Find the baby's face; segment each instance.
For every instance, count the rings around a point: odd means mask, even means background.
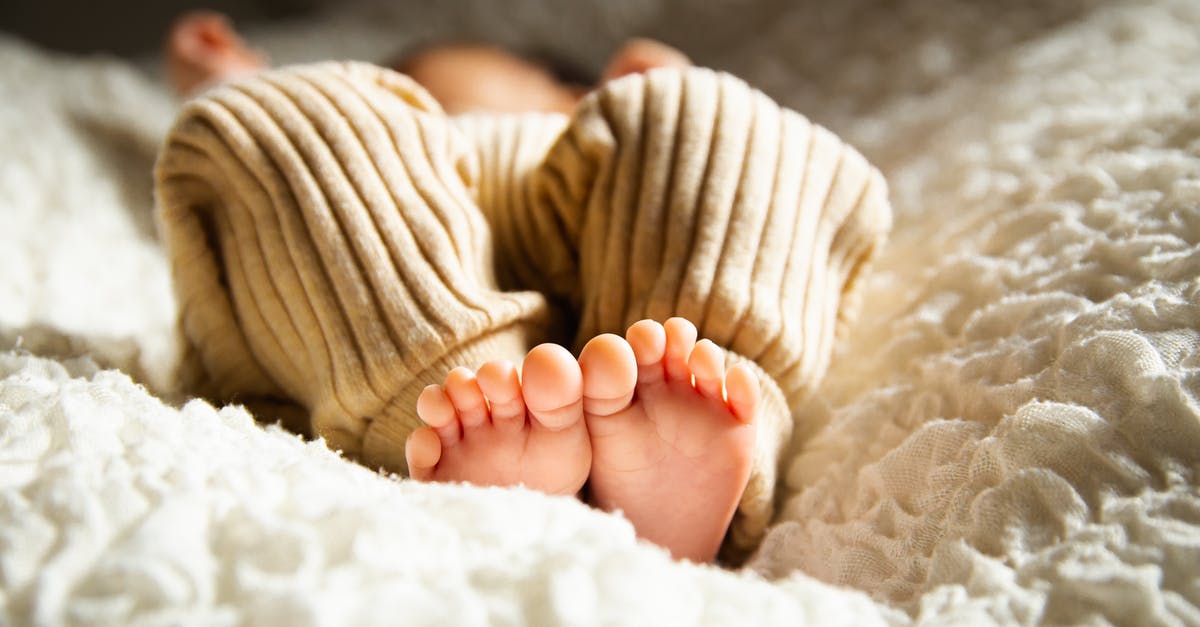
[[[473,111],[516,112],[537,111],[571,113],[578,100],[578,91],[557,80],[549,70],[496,47],[483,44],[450,44],[420,52],[402,62],[396,69],[407,74],[427,89],[449,114]]]

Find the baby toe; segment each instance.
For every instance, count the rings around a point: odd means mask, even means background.
[[[664,324],[666,336],[666,345],[664,361],[667,379],[671,381],[680,381],[690,383],[692,374],[688,365],[688,359],[695,345],[697,336],[697,330],[693,323],[683,318],[675,317],[667,320]]]
[[[464,428],[469,429],[485,424],[488,419],[488,411],[485,398],[477,383],[475,374],[462,366],[454,369],[447,375],[444,386],[446,394],[453,405]]]
[[[452,446],[461,440],[462,434],[461,426],[457,414],[453,405],[440,385],[430,385],[425,388],[417,399],[417,413],[423,422],[434,429],[441,441],[443,446]]]
[[[589,415],[608,416],[627,408],[632,400],[638,378],[638,364],[630,344],[617,335],[603,334],[590,340],[581,353],[579,360],[583,384],[583,411]]]
[[[431,427],[421,427],[410,434],[406,441],[405,454],[410,476],[414,479],[421,481],[428,481],[432,480],[435,468],[441,456],[441,443],[438,435]]]
[[[480,389],[488,401],[493,424],[500,428],[518,428],[524,425],[525,409],[518,371],[514,364],[506,360],[498,360],[485,363],[476,374],[476,380]]]
[[[731,368],[725,378],[725,386],[728,405],[736,418],[743,423],[750,423],[754,420],[760,399],[760,383],[750,368],[741,363]]]
[[[626,339],[634,353],[638,368],[638,382],[642,384],[650,384],[662,381],[665,375],[663,360],[666,348],[666,333],[662,324],[652,320],[642,320],[630,326],[626,333]]]
[[[560,346],[552,344],[542,344],[531,350],[525,358],[522,368],[522,393],[529,412],[538,424],[553,430],[563,429],[576,423],[583,418],[582,409],[582,376],[578,363],[570,353]]]
[[[705,339],[696,343],[688,359],[688,366],[695,380],[695,387],[704,397],[718,401],[723,401],[724,357],[724,352],[710,340]]]

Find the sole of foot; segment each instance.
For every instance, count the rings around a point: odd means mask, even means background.
[[[641,537],[668,549],[674,557],[704,563],[714,559],[750,476],[755,440],[754,416],[759,402],[759,383],[750,369],[742,364],[725,371],[725,352],[707,339],[698,342],[695,325],[679,317],[662,324],[646,319],[629,327],[625,338],[609,334],[596,337],[585,346],[579,359],[583,380],[583,409],[593,449],[589,488],[592,504],[606,511],[620,510],[634,525]]]

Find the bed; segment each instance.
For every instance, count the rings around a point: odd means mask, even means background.
[[[733,71],[857,145],[888,177],[896,216],[892,238],[862,290],[861,313],[837,348],[830,371],[802,413],[782,467],[776,519],[758,551],[741,570],[677,562],[636,538],[628,522],[569,500],[523,491],[420,484],[380,475],[272,426],[260,426],[242,407],[216,407],[172,392],[178,349],[168,271],[155,234],[149,168],[176,106],[146,62],[60,56],[0,35],[0,487],[0,624],[174,625],[1113,624],[1200,625],[1200,117],[1200,5],[1186,1],[1009,3],[918,2],[766,3],[737,24],[718,29],[744,4],[733,0],[694,6],[666,1],[586,5],[470,2],[444,7],[368,5],[251,32],[278,63],[334,57],[382,59],[397,46],[462,31],[554,50],[581,67],[598,67],[610,45],[632,32],[650,33],[685,47],[699,62]]]

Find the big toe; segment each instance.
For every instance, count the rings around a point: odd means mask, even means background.
[[[522,391],[526,406],[534,421],[552,430],[564,429],[577,423],[583,418],[582,408],[583,390],[582,374],[578,362],[565,348],[553,344],[542,344],[531,350],[527,355],[522,366]]]
[[[630,344],[621,337],[611,334],[603,334],[590,340],[581,353],[579,360],[583,384],[583,411],[589,415],[608,416],[627,408],[632,400],[638,377],[638,364]]]

